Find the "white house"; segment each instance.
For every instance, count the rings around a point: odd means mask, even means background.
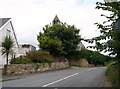
[[[7,36],[11,36],[14,41],[14,45],[13,50],[14,51],[13,55],[9,55],[9,60],[10,62],[11,58],[19,56],[18,55],[18,46],[19,48],[18,43],[15,33],[12,23],[11,18],[0,18],[0,45],[1,43],[2,42],[4,37]],[[5,65],[6,63],[6,57],[2,55],[1,50],[1,45],[0,47],[0,65]]]
[[[26,52],[33,51],[37,50],[35,49],[37,48],[32,45],[28,44],[21,44],[20,46],[19,44],[19,48],[18,52],[19,56],[23,56],[26,55]]]

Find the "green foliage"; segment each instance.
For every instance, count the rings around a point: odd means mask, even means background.
[[[48,51],[52,54],[58,54],[63,52],[62,42],[56,37],[51,38],[47,36],[45,36],[44,34],[39,37],[40,47],[44,50]]]
[[[100,64],[105,65],[103,64],[107,61],[106,56],[103,55],[97,52],[93,52],[91,58],[91,63],[92,61],[95,65]]]
[[[90,59],[90,55],[93,54],[91,52],[93,51],[88,50],[84,49],[86,50],[77,51],[77,50],[70,53],[69,54],[67,57],[68,59],[73,60],[80,60],[78,59],[83,58]]]
[[[114,65],[116,65],[118,62],[115,60],[113,59],[108,61],[104,64],[108,67]]]
[[[91,64],[100,65],[98,64],[102,65],[100,64],[105,65],[103,64],[109,60],[111,60],[111,57],[106,56],[99,53],[99,52],[87,50],[88,49],[85,49],[80,51],[73,51],[75,52],[71,53],[70,54],[67,58],[70,60],[78,60],[82,58],[83,58],[87,59],[90,64]]]
[[[82,56],[81,55],[81,51],[73,51],[72,53],[71,51],[67,57],[68,60],[79,60]]]
[[[107,68],[106,75],[107,76],[109,80],[112,84],[113,87],[116,87],[120,86],[119,84],[120,84],[119,71],[117,70],[120,70],[120,67],[116,64],[117,65],[112,65]]]
[[[13,64],[22,64],[35,63],[37,68],[37,65],[40,65],[40,63],[49,63],[53,62],[53,57],[48,53],[50,52],[44,51],[29,51],[31,52],[27,52],[25,57],[20,57],[13,59],[12,59],[10,63]]]
[[[30,59],[35,63],[41,63],[45,62],[49,63],[53,61],[53,57],[48,53],[50,52],[42,51],[31,51],[29,52],[28,52],[26,56],[28,56],[26,57]]]
[[[40,32],[37,38],[39,43],[39,46],[41,49],[49,51],[52,55],[56,56],[57,55],[66,55],[70,53],[70,52],[75,50],[77,46],[80,41],[80,36],[78,35],[79,33],[79,29],[78,29],[73,26],[72,26],[65,24],[57,24],[53,25],[46,25],[43,29],[44,32],[42,33]]]
[[[10,63],[13,64],[25,64],[32,63],[32,60],[27,58],[23,58],[19,57],[19,58],[12,59]]]
[[[103,39],[106,39],[107,37],[108,41],[107,42],[102,44],[104,49],[105,49],[105,52],[110,51],[111,53],[109,54],[116,55],[115,59],[114,57],[114,61],[112,60],[106,64],[109,65],[107,71],[107,75],[110,80],[112,83],[114,87],[119,86],[120,88],[120,77],[117,75],[120,75],[119,72],[120,74],[119,70],[120,72],[120,31],[117,29],[120,29],[120,28],[117,28],[117,21],[120,20],[120,1],[116,2],[112,2],[104,3],[97,3],[97,7],[95,8],[100,9],[111,12],[111,14],[109,16],[101,15],[104,16],[109,20],[107,21],[106,21],[102,24],[97,23],[98,28],[101,29],[102,36],[104,36]],[[107,25],[104,23],[108,23],[111,22],[111,24]],[[117,58],[117,62],[116,60]]]
[[[36,69],[38,69],[40,67],[41,63],[35,63]]]
[[[120,2],[109,2],[105,3],[97,2],[96,5],[97,3],[96,9],[101,9],[105,11],[109,11],[110,13],[110,15],[108,16],[102,14],[101,16],[103,16],[107,18],[107,21],[105,21],[102,23],[96,23],[97,26],[101,33],[101,35],[97,37],[93,37],[95,38],[84,40],[86,41],[90,43],[96,42],[95,43],[97,44],[91,48],[96,48],[98,52],[99,51],[110,52],[109,56],[110,55],[116,55],[116,57],[119,61],[120,55],[120,45],[119,47],[120,43],[120,30],[119,32],[116,26],[117,21],[120,19]],[[101,40],[106,40],[106,42],[104,41],[102,42]]]
[[[13,52],[12,48],[14,47],[14,43],[13,39],[9,36],[5,36],[2,42],[1,43],[0,47],[2,47],[1,51],[3,56],[4,55],[6,56],[7,66],[8,64],[8,58],[9,54],[12,54]]]

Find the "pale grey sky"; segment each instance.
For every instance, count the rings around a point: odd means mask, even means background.
[[[81,29],[80,35],[82,35],[82,37],[89,38],[99,35],[99,33],[96,26],[93,23],[105,21],[103,20],[105,19],[100,17],[100,15],[104,12],[101,10],[96,10],[95,7],[96,5],[94,4],[98,1],[104,1],[102,0],[0,0],[0,18],[12,18],[12,22],[14,27],[15,33],[16,33],[19,44],[22,43],[28,43],[33,45],[37,47],[38,43],[37,40],[37,36],[42,29],[45,25],[51,23],[55,15],[57,14],[60,20],[61,21],[71,25],[75,25],[76,27]],[[83,42],[86,47],[88,44]]]

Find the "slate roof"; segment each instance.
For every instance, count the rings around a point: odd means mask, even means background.
[[[9,20],[12,18],[0,18],[0,28]]]

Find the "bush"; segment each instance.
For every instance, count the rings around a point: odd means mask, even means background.
[[[23,58],[19,57],[19,58],[12,59],[10,63],[13,64],[25,64],[32,63],[32,60],[27,58]]]
[[[91,64],[100,65],[104,65],[105,62],[111,59],[110,57],[104,55],[99,53],[99,52],[87,50],[88,49],[84,49],[80,51],[74,51],[68,54],[67,59],[70,60],[78,60],[82,58],[88,59],[86,60]]]
[[[112,84],[113,87],[118,87],[119,83],[120,85],[120,80],[118,72],[120,72],[118,70],[120,70],[120,69],[117,68],[119,68],[117,63],[116,65],[114,65],[108,66],[106,73],[106,77],[107,76],[109,80]]]
[[[115,60],[111,60],[105,63],[105,65],[109,67],[109,66],[116,65],[118,62]]]
[[[80,53],[82,52],[78,51],[72,51],[74,52],[70,52],[67,56],[67,59],[70,60],[79,60],[81,58],[81,54]]]
[[[26,57],[30,59],[34,62],[37,63],[41,63],[45,62],[49,63],[53,61],[53,57],[48,53],[50,52],[44,51],[32,51],[28,52],[26,56],[28,56]]]

